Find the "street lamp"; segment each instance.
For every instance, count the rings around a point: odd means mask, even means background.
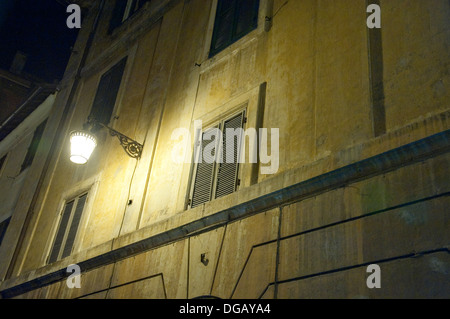
[[[140,158],[142,153],[143,145],[102,123],[92,118],[88,118],[88,122],[83,125],[83,130],[79,130],[71,132],[70,136],[71,150],[70,159],[73,163],[80,164],[85,164],[89,159],[97,144],[97,140],[93,132],[94,128],[106,128],[109,132],[111,136],[117,136],[122,147],[129,156],[133,158]]]
[[[70,159],[73,163],[80,164],[85,164],[89,159],[91,155],[97,144],[96,139],[94,135],[87,131],[75,131],[70,134],[71,152]]]

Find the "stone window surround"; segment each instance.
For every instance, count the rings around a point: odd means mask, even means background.
[[[51,253],[57,230],[58,230],[61,219],[61,215],[67,202],[85,193],[88,193],[88,195],[84,208],[72,250],[72,254],[79,252],[83,242],[84,236],[88,228],[90,218],[93,205],[101,178],[101,173],[86,180],[79,182],[69,190],[63,193],[59,201],[57,212],[52,228],[49,234],[44,254],[41,263],[43,266],[47,264],[47,260]]]

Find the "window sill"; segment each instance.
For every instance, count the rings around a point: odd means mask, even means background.
[[[262,27],[258,27],[249,33],[219,52],[209,58],[209,51],[207,52],[205,61],[200,65],[201,74],[206,71],[225,60],[230,58],[256,41],[264,37],[266,33]]]

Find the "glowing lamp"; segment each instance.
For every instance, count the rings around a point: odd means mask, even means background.
[[[70,159],[73,163],[80,164],[85,164],[89,159],[91,155],[97,144],[96,139],[94,135],[86,131],[75,131],[70,134],[71,152]]]
[[[71,150],[70,159],[73,163],[80,164],[85,164],[89,159],[97,144],[96,136],[92,132],[104,128],[108,130],[111,136],[116,136],[127,155],[138,160],[142,156],[143,145],[121,133],[96,120],[93,118],[89,117],[87,122],[83,126],[83,130],[73,131],[70,135]]]

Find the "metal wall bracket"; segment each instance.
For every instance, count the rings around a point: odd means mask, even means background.
[[[141,157],[143,149],[143,145],[123,134],[100,122],[92,118],[88,118],[87,124],[91,129],[96,126],[100,126],[107,129],[112,137],[116,136],[119,140],[120,144],[128,155],[133,158],[137,159]]]

